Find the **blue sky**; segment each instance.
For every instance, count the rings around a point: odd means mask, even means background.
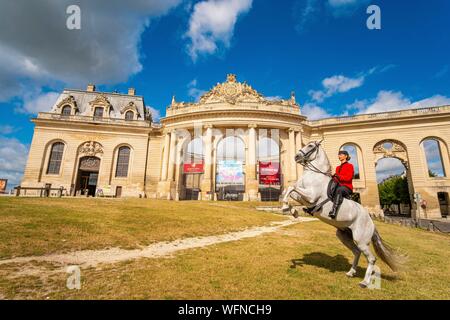
[[[246,81],[265,96],[288,98],[291,91],[295,91],[303,113],[313,118],[450,104],[450,29],[448,25],[450,2],[445,0],[415,1],[314,0],[274,1],[263,0],[204,0],[200,1],[162,0],[129,0],[125,6],[122,1],[61,0],[57,2],[17,0],[13,2],[1,1],[0,6],[0,174],[16,184],[22,173],[33,131],[31,119],[39,111],[48,110],[60,91],[65,87],[84,89],[89,82],[96,83],[98,90],[126,92],[128,87],[135,87],[156,116],[163,116],[173,94],[180,101],[192,101],[219,82],[224,81],[227,73],[236,73],[239,81]],[[65,26],[67,5],[78,4],[81,10],[81,30],[68,30]],[[369,30],[366,26],[367,8],[372,3],[381,8],[381,30]]]

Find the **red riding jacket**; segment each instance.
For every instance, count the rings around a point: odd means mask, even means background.
[[[336,167],[336,173],[335,175],[340,185],[346,186],[347,187],[351,190],[353,191],[352,178],[353,180],[354,172],[354,168],[352,164],[347,161]]]

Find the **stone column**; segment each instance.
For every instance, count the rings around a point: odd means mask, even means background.
[[[248,163],[246,166],[246,172],[247,182],[246,191],[248,195],[248,200],[252,201],[254,200],[258,200],[258,183],[256,173],[256,128],[257,128],[256,124],[250,124],[248,134]]]
[[[167,180],[170,181],[174,181],[174,173],[176,158],[176,135],[174,130],[170,134],[170,148],[168,164],[168,171]]]
[[[161,181],[166,181],[167,179],[168,157],[169,158],[170,138],[170,133],[166,133],[165,137],[164,138],[164,144],[163,157],[162,166],[161,177]]]
[[[290,184],[294,183],[296,180],[296,174],[297,176],[296,169],[296,164],[294,159],[296,150],[295,152],[296,147],[295,142],[295,132],[294,128],[290,128],[288,131],[289,136],[289,140],[288,147],[289,145],[288,154],[288,161],[289,179],[288,179]]]
[[[296,133],[295,142],[296,147],[295,149],[295,153],[297,153],[302,147],[302,134],[303,130],[301,129]],[[296,176],[298,180],[302,175],[303,173],[303,166],[297,163],[296,166]]]
[[[180,201],[180,186],[181,168],[180,163],[181,165],[182,159],[181,161],[182,149],[182,144],[178,144],[176,148],[176,152],[175,171],[174,169],[175,173],[174,183],[172,187],[174,190],[175,196],[174,194],[174,199],[178,201],[179,199]]]
[[[201,199],[206,200],[214,200],[211,193],[212,189],[212,165],[213,167],[212,158],[212,125],[206,125],[205,127],[206,131],[203,137],[204,167],[204,173],[203,178],[201,184]]]

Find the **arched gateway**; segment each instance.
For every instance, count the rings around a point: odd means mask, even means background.
[[[97,92],[94,85],[89,85],[87,90],[64,90],[54,105],[49,107],[49,112],[40,112],[33,121],[36,127],[21,187],[62,187],[75,197],[91,182],[90,195],[101,189],[103,195],[116,195],[181,200],[276,200],[280,192],[302,175],[302,168],[293,161],[296,152],[309,141],[324,139],[322,144],[334,167],[338,165],[337,152],[343,148],[352,155],[357,171],[353,185],[359,201],[373,213],[382,214],[377,177],[381,162],[394,157],[404,164],[411,205],[411,215],[429,218],[447,216],[450,211],[450,154],[450,106],[443,106],[312,120],[303,115],[293,93],[286,99],[266,98],[245,82],[238,82],[235,75],[229,74],[226,79],[201,96],[198,102],[177,102],[174,96],[160,123],[154,123],[142,96],[137,96],[134,89],[130,88],[127,94]]]

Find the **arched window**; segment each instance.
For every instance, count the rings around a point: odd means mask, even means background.
[[[47,173],[48,174],[59,174],[60,169],[61,165],[64,148],[64,144],[60,142],[57,142],[52,145],[48,164]]]
[[[130,156],[130,148],[125,146],[119,148],[118,152],[116,170],[116,177],[126,177],[128,176],[128,172]]]
[[[229,136],[220,141],[217,147],[217,159],[225,161],[238,161],[244,164],[245,160],[245,145],[242,139],[236,136]]]
[[[426,157],[428,169],[428,173],[429,177],[445,177],[445,173],[442,156],[440,144],[438,140],[429,138],[431,139],[426,139],[421,143]]]
[[[204,158],[204,150],[203,145],[202,138],[198,137],[189,142],[186,149],[186,153],[184,155],[184,163],[189,163],[193,164],[202,163]]]
[[[268,162],[278,162],[280,154],[279,153],[279,146],[277,142],[273,138],[267,137],[260,137],[260,138],[257,145],[258,151],[258,159],[259,161]]]
[[[130,121],[134,119],[134,112],[132,111],[127,111],[125,114],[125,119],[126,121]]]
[[[96,107],[94,110],[94,117],[97,118],[101,118],[103,117],[104,109],[103,107]]]
[[[67,105],[63,107],[61,113],[64,116],[70,116],[71,114],[72,107],[68,105]]]
[[[348,152],[351,158],[349,162],[354,166],[354,179],[360,179],[360,175],[358,159],[357,147],[355,145],[351,144],[346,144],[341,147],[341,150],[344,150]]]

